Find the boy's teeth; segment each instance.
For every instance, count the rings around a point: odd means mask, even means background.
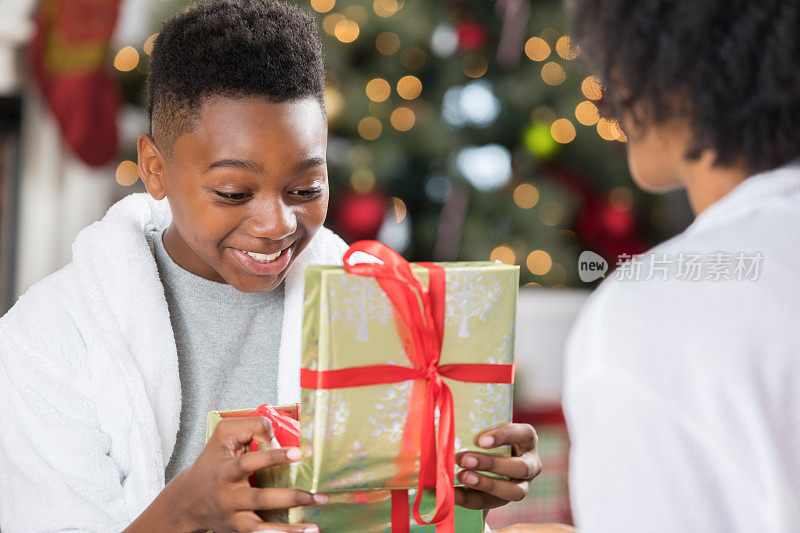
[[[245,253],[254,259],[261,262],[270,262],[275,260],[281,255],[281,251],[271,254],[265,254],[253,252],[245,251]]]

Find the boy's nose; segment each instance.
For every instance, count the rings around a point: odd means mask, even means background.
[[[251,226],[249,231],[253,236],[267,238],[277,241],[292,235],[297,230],[297,223],[296,214],[289,207],[279,203],[274,203],[270,202],[269,204],[261,204],[251,218]]]

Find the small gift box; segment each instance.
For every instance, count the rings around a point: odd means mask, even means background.
[[[318,524],[321,533],[330,533],[346,531],[350,533],[387,533],[399,530],[397,522],[402,519],[407,525],[406,531],[413,533],[434,532],[434,526],[416,524],[411,517],[408,496],[404,493],[398,494],[388,490],[345,492],[331,494],[329,503],[320,506],[297,507],[286,510],[259,513],[265,521],[294,524],[309,523]],[[272,422],[277,446],[298,446],[299,440],[298,405],[273,407],[266,405],[258,408],[227,411],[213,411],[208,413],[206,441],[210,437],[219,422],[225,418],[257,416],[267,416]],[[259,487],[291,487],[291,479],[299,463],[293,463],[260,470],[250,478],[251,485]],[[455,514],[455,526],[459,532],[478,533],[484,530],[483,512],[456,507]],[[425,490],[421,499],[420,511],[429,519],[435,505],[435,493],[431,490]],[[253,441],[249,448],[254,449],[268,447]]]

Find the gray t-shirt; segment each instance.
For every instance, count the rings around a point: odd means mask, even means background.
[[[175,263],[164,248],[162,237],[165,227],[146,233],[163,284],[176,343],[182,396],[179,432],[174,450],[166,469],[166,482],[192,463],[205,445],[207,411],[248,408],[277,401],[277,385],[279,350],[283,317],[284,284],[269,293],[244,293],[229,285],[208,280],[187,271]]]

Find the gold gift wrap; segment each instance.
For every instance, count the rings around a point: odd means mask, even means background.
[[[318,525],[321,533],[387,533],[391,532],[391,492],[387,490],[374,490],[366,492],[342,492],[331,494],[329,503],[321,506],[295,507],[287,510],[263,511],[258,513],[265,521],[292,524],[312,523]],[[297,468],[298,462],[259,470],[257,474],[256,487],[291,487],[291,480]],[[455,507],[455,528],[460,533],[479,533],[484,531],[483,511],[475,510]],[[217,425],[222,419],[250,416],[254,409],[208,412],[206,440],[210,437]],[[417,525],[410,513],[415,493],[412,489],[409,493],[409,533],[435,533],[435,525]],[[420,507],[423,518],[428,521],[435,506],[435,491],[425,489]],[[297,405],[277,406],[277,411],[297,419]],[[266,445],[260,444],[259,449],[265,449]]]
[[[326,390],[302,389],[300,411],[302,460],[292,474],[292,486],[303,490],[325,493],[371,489],[417,488],[421,411],[427,383],[422,378],[395,383]],[[391,301],[374,278],[347,274],[342,267],[311,266],[306,269],[302,345],[302,366],[309,370],[323,371],[372,365],[413,366],[404,352]],[[445,324],[440,364],[512,364],[519,267],[496,262],[463,262],[459,263],[436,263],[446,271]],[[486,451],[475,444],[476,435],[512,421],[512,384],[470,383],[444,378],[454,397],[455,452],[470,451],[507,456],[511,454],[508,445]],[[426,287],[428,282],[428,269],[412,264],[414,271]]]

